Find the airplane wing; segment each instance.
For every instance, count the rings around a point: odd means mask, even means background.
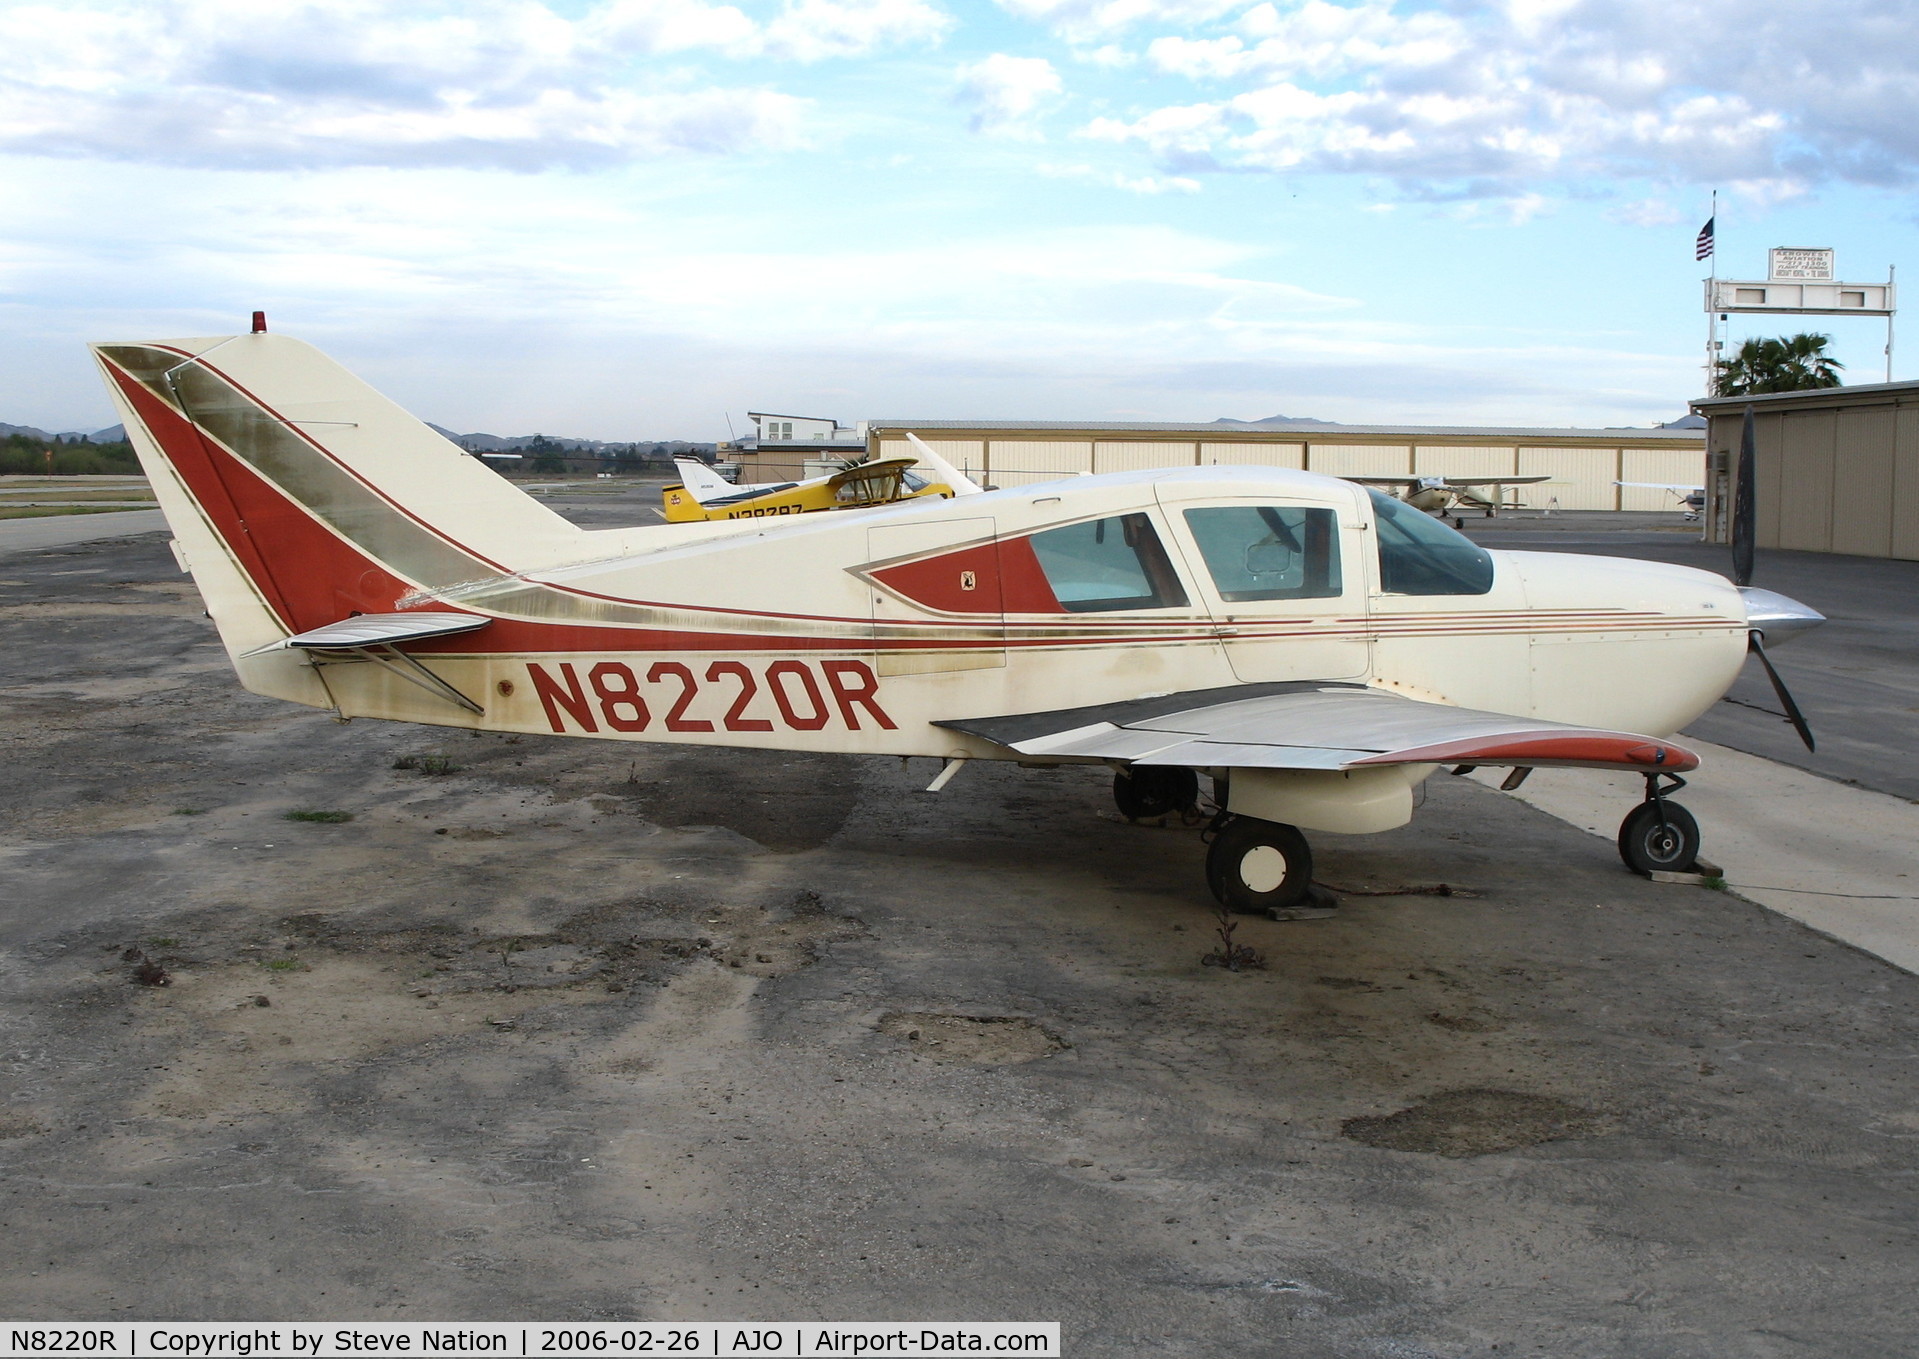
[[[1416,476],[1372,475],[1351,475],[1341,474],[1341,479],[1367,485],[1398,486],[1416,485],[1428,479]]]
[[[1699,764],[1695,753],[1661,738],[1452,707],[1355,685],[1309,682],[1282,682],[1202,690],[1091,707],[1008,716],[942,721],[936,725],[992,741],[1025,756],[1089,757],[1149,765],[1337,771],[1391,764],[1452,764],[1583,767],[1683,773]]]
[[[1665,490],[1677,494],[1704,493],[1704,486],[1658,483],[1648,483],[1632,481],[1616,481],[1612,484],[1624,487],[1633,487]]]
[[[1465,487],[1491,485],[1504,486],[1542,483],[1551,480],[1550,475],[1528,475],[1524,476],[1444,477],[1445,485],[1456,487]]]
[[[827,477],[828,485],[835,489],[849,481],[866,481],[898,476],[915,465],[915,459],[909,456],[883,459],[874,459],[853,464]]]

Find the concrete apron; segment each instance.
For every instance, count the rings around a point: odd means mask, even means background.
[[[156,508],[147,510],[117,511],[80,515],[32,517],[0,521],[0,556],[12,552],[37,550],[166,529],[163,513]]]
[[[1837,783],[1819,776],[1724,747],[1682,737],[1703,761],[1676,797],[1700,822],[1703,858],[1723,866],[1727,884],[1741,896],[1912,972],[1919,972],[1919,807],[1902,799]],[[1611,841],[1622,819],[1643,795],[1643,779],[1622,773],[1541,768],[1512,795],[1556,817]],[[1494,787],[1508,775],[1505,769],[1484,769],[1471,776]],[[1672,891],[1702,890],[1675,884]]]

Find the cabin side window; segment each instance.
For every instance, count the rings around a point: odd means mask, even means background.
[[[1073,524],[1032,534],[1027,540],[1060,606],[1069,613],[1181,607],[1189,601],[1150,519],[1143,512]]]
[[[1424,512],[1377,489],[1369,488],[1375,519],[1383,592],[1410,595],[1473,595],[1489,593],[1495,578],[1491,555],[1465,537]]]
[[[1247,505],[1188,509],[1183,514],[1222,601],[1236,602],[1337,597],[1343,592],[1337,536],[1337,514],[1333,509]]]

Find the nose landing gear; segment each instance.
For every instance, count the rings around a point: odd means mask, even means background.
[[[1624,818],[1618,837],[1618,848],[1623,861],[1633,871],[1647,877],[1656,872],[1691,872],[1701,848],[1701,835],[1695,818],[1681,805],[1666,800],[1665,795],[1685,786],[1685,780],[1673,774],[1649,773],[1646,777],[1646,799]]]

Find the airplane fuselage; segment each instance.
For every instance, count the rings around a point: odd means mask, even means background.
[[[484,711],[469,714],[371,665],[328,663],[316,672],[299,653],[270,653],[248,662],[249,685],[358,716],[605,738],[937,756],[993,756],[984,744],[932,725],[942,718],[1097,704],[1160,693],[1282,680],[1348,680],[1451,705],[1668,735],[1723,694],[1744,657],[1744,608],[1724,579],[1687,568],[1561,554],[1489,552],[1486,588],[1473,594],[1395,592],[1381,576],[1377,502],[1351,483],[1274,469],[1199,469],[1086,478],[932,504],[905,504],[731,532],[644,531],[627,536],[620,556],[413,594],[408,605],[499,613],[488,629],[412,648]],[[1299,598],[1230,600],[1209,571],[1189,514],[1261,508],[1320,512],[1339,579]],[[1116,539],[1139,516],[1158,541],[1169,578],[1125,608],[1060,598],[1032,541],[1052,529],[1078,533],[1096,558],[1101,524]]]

